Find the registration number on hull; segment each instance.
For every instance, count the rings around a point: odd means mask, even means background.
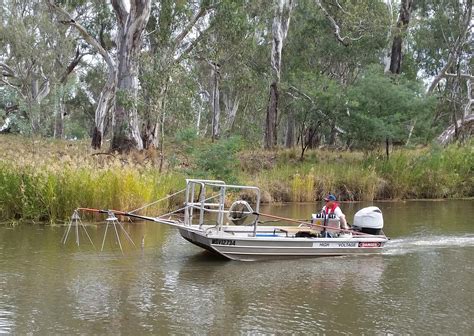
[[[231,246],[235,245],[235,240],[221,239],[212,239],[212,244],[221,245],[229,245],[227,246],[233,245]]]

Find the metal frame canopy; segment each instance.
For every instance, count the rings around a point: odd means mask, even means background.
[[[251,190],[255,192],[256,196],[256,204],[253,210],[249,205],[244,213],[247,214],[259,213],[260,203],[260,189],[254,186],[236,185],[232,185],[226,184],[224,181],[217,180],[186,179],[184,221],[185,226],[192,226],[195,215],[195,210],[197,210],[199,218],[198,222],[199,226],[204,224],[204,217],[205,213],[217,213],[217,226],[218,230],[221,230],[224,223],[224,214],[229,214],[229,210],[232,206],[226,209],[226,193],[229,189],[234,190]],[[195,197],[197,191],[197,201]]]

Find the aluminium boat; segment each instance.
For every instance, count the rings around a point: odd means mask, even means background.
[[[340,229],[337,219],[325,214],[313,214],[310,221],[301,221],[260,213],[260,188],[252,186],[229,185],[222,181],[210,180],[186,179],[184,221],[176,221],[171,224],[169,219],[164,222],[177,227],[182,237],[195,245],[232,260],[248,261],[278,259],[380,253],[388,239],[383,232],[383,219],[381,211],[376,207],[365,208],[356,213],[353,227],[349,230]],[[289,222],[298,223],[298,225],[275,225],[261,224],[264,217]],[[239,199],[232,202],[228,201],[228,197],[239,193],[254,201],[252,205],[250,201]],[[161,221],[159,216],[156,220]]]
[[[281,217],[260,212],[260,188],[253,186],[231,185],[219,180],[186,179],[186,188],[153,204],[184,192],[184,207],[158,217],[139,216],[136,212],[152,204],[130,212],[79,208],[75,212],[71,220],[78,220],[77,211],[81,210],[108,213],[107,223],[117,223],[116,215],[147,220],[176,227],[184,239],[197,246],[232,260],[247,261],[351,255],[380,253],[388,239],[383,232],[383,218],[380,209],[376,207],[363,208],[355,214],[352,229],[341,229],[337,218],[323,213],[313,214],[310,220],[304,221]],[[268,225],[280,221],[286,225]]]

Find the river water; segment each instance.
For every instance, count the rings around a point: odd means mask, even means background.
[[[392,238],[382,255],[372,256],[352,256],[264,262],[244,262],[228,261],[214,257],[182,239],[175,229],[153,223],[124,225],[138,247],[136,249],[122,236],[123,255],[112,230],[107,233],[103,252],[99,252],[106,227],[102,224],[87,226],[95,250],[82,233],[79,247],[75,245],[75,235],[71,234],[65,247],[60,242],[65,230],[64,226],[0,225],[0,334],[69,335],[152,335],[162,334],[185,335],[286,334],[360,334],[371,335],[404,334],[474,335],[474,200],[447,201],[376,202],[383,212],[386,234]],[[295,218],[307,218],[317,205],[311,204],[292,204],[262,208],[262,212]],[[342,204],[343,209],[350,220],[358,209],[371,203]]]

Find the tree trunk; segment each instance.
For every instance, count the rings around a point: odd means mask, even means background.
[[[445,77],[448,70],[459,56],[461,48],[467,40],[469,33],[469,27],[471,27],[472,9],[472,0],[466,0],[466,10],[464,13],[464,17],[461,23],[461,28],[460,32],[449,52],[449,55],[447,60],[443,67],[435,77],[427,90],[427,94],[431,95],[438,84]]]
[[[31,82],[31,89],[27,97],[28,97],[29,116],[33,135],[34,134],[39,134],[41,130],[41,103],[44,98],[49,94],[50,90],[50,84],[49,79],[45,77],[41,68],[35,66],[34,68],[35,73],[33,74],[33,78]]]
[[[229,95],[224,94],[223,96],[225,109],[226,113],[226,117],[225,130],[229,131],[232,130],[240,103],[240,99],[237,94],[233,100]]]
[[[116,65],[111,56],[96,39],[92,37],[84,27],[80,24],[67,12],[62,8],[55,4],[54,0],[49,0],[48,4],[68,19],[60,22],[75,27],[86,42],[95,48],[103,58],[107,65],[108,69],[108,76],[107,81],[102,90],[95,113],[95,123],[93,131],[91,144],[92,148],[97,149],[101,148],[104,130],[105,120],[107,113],[113,104],[115,96],[116,80]],[[78,53],[76,53],[76,57],[67,70],[65,76],[62,78],[65,80],[67,75],[67,71],[73,69],[73,63],[80,60]]]
[[[105,122],[106,117],[109,110],[113,107],[115,96],[116,72],[114,68],[109,67],[109,72],[107,81],[103,88],[101,93],[99,99],[95,112],[94,122],[94,126],[91,145],[93,149],[101,149],[104,134]]]
[[[390,17],[390,24],[387,30],[387,43],[386,47],[384,51],[383,59],[384,69],[384,73],[388,73],[390,71],[391,59],[391,44],[394,42],[390,43],[392,34],[393,26],[394,25],[393,20],[394,22],[393,13],[392,0],[385,0],[386,5],[388,10],[388,13]]]
[[[220,107],[220,87],[219,89],[220,83],[220,65],[215,62],[211,62],[212,70],[211,74],[212,92],[211,98],[212,120],[212,141],[220,137],[220,116],[221,112]]]
[[[472,96],[472,87],[471,80],[469,77],[466,81],[467,99],[464,109],[464,113],[463,114],[464,118],[466,118],[471,115],[473,114],[473,106],[474,100]]]
[[[265,137],[264,144],[266,149],[271,149],[275,147],[277,143],[277,121],[278,99],[278,92],[277,83],[273,82],[270,87],[270,94],[267,109],[265,128]]]
[[[143,142],[140,134],[138,116],[136,104],[138,88],[138,55],[141,45],[142,34],[148,21],[151,9],[151,0],[134,0],[130,1],[130,9],[127,10],[126,2],[122,0],[112,0],[112,5],[117,16],[118,22],[118,30],[117,34],[118,52],[117,93],[114,111],[113,130],[113,134],[111,146],[111,150],[116,150],[120,152],[127,152],[134,149],[143,150]]]
[[[413,6],[413,0],[402,0],[400,7],[400,11],[397,26],[392,45],[391,57],[390,66],[390,72],[394,74],[401,74],[402,51],[403,37],[406,32],[408,27]]]
[[[281,62],[283,43],[286,38],[289,26],[293,1],[294,0],[280,0],[275,10],[272,27],[272,50],[271,55],[272,81],[270,88],[265,127],[264,148],[271,149],[277,145],[277,128],[278,106],[278,100],[279,96],[278,91],[280,81],[281,67]]]
[[[60,92],[59,95],[56,108],[55,109],[55,115],[54,132],[53,136],[57,139],[63,139],[64,135],[64,126],[65,106],[63,100],[62,92]]]
[[[438,143],[442,145],[446,145],[456,140],[456,136],[457,132],[461,131],[462,135],[466,138],[472,137],[474,133],[474,113],[463,119],[458,120],[443,131],[437,138]]]
[[[331,128],[329,140],[329,146],[335,147],[336,145],[337,138],[338,132],[336,126],[334,122],[331,123]]]
[[[295,124],[294,111],[290,108],[289,112],[288,112],[286,136],[285,145],[286,148],[293,148],[295,145]]]
[[[145,149],[149,149],[153,148],[158,149],[160,146],[160,140],[162,136],[162,131],[163,127],[162,123],[164,119],[166,95],[167,91],[168,79],[165,83],[160,85],[160,91],[158,92],[156,97],[152,97],[148,107],[147,115],[145,117],[145,123],[143,131],[143,146]]]

